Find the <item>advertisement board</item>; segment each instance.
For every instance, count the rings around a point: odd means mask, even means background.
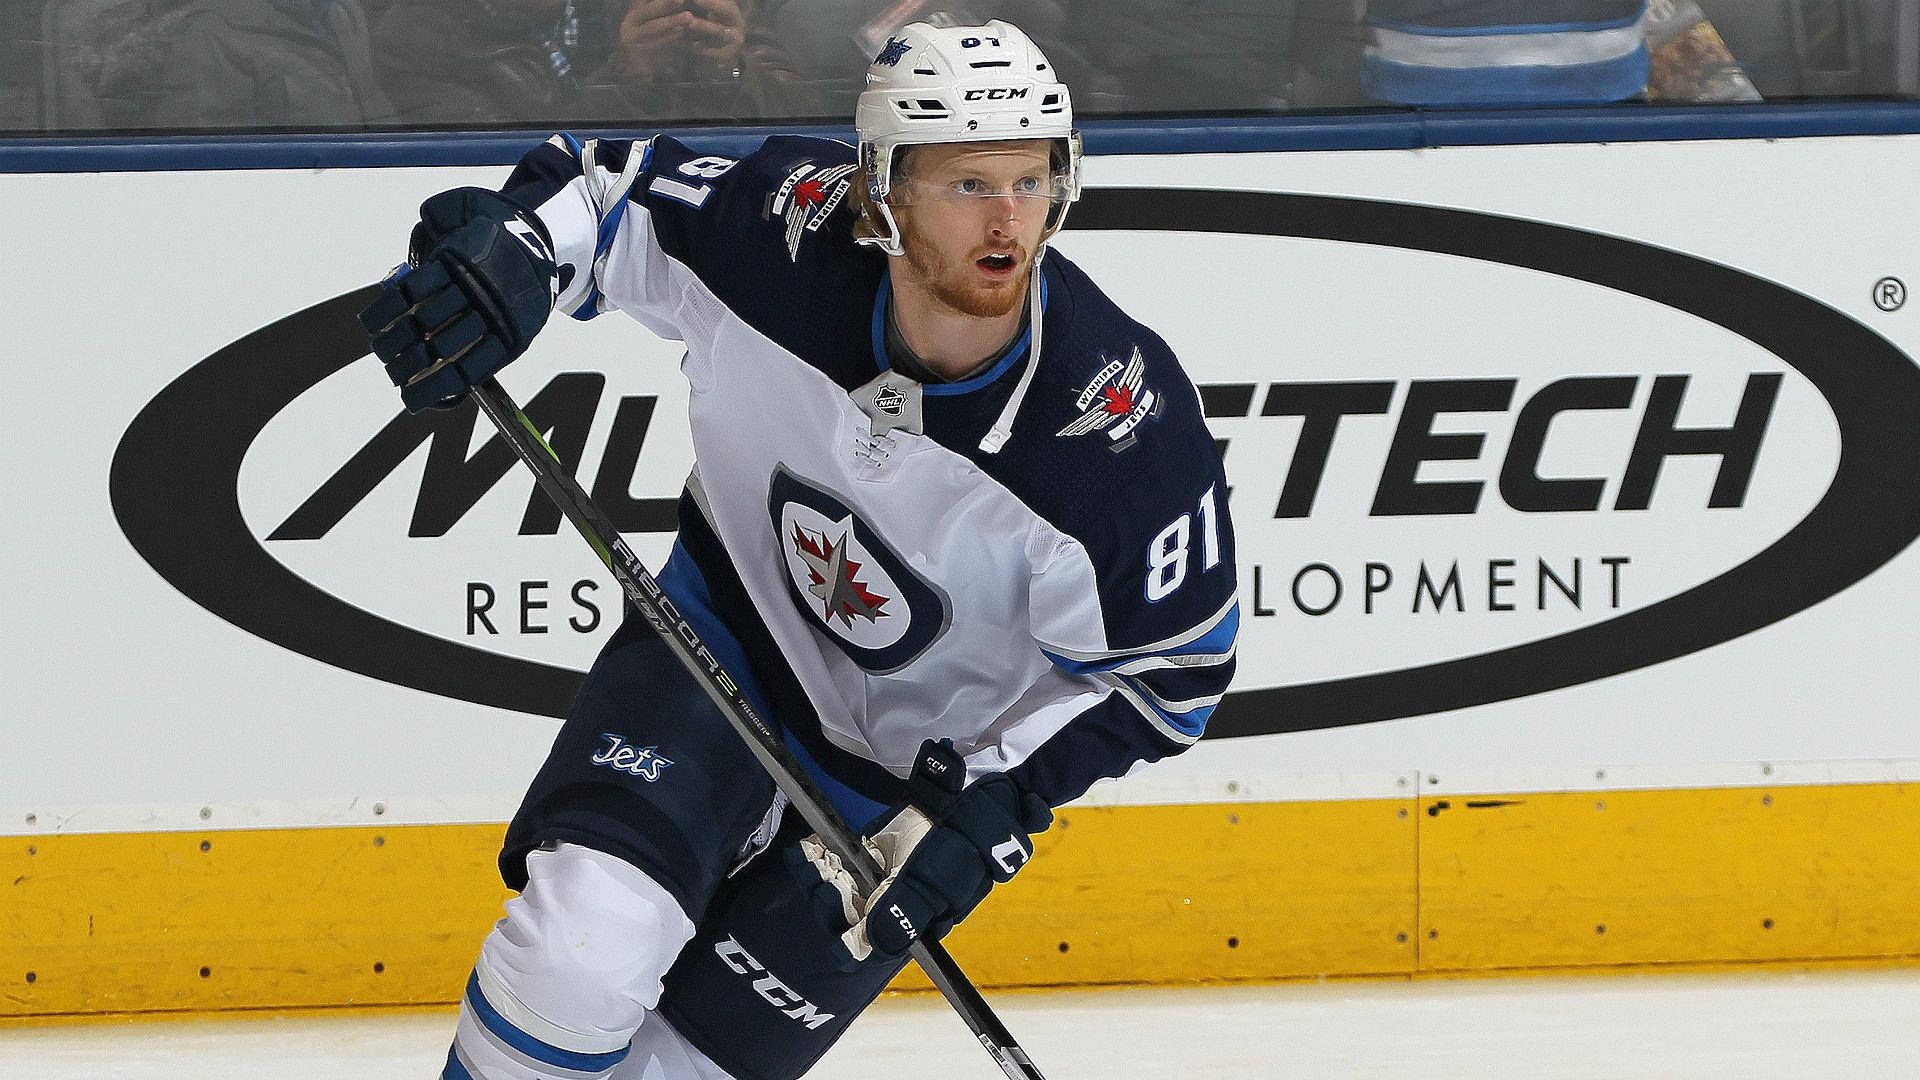
[[[1091,190],[1056,245],[1174,348],[1201,391],[1227,465],[1241,561],[1240,676],[1198,748],[1149,772],[1161,784],[1247,778],[1435,777],[1640,764],[1710,786],[1732,761],[1920,758],[1920,696],[1903,669],[1920,647],[1920,562],[1909,549],[1920,528],[1920,315],[1907,305],[1920,229],[1892,178],[1920,167],[1920,136],[1090,159]],[[377,800],[403,821],[498,821],[512,811],[583,671],[619,616],[618,589],[472,408],[405,417],[351,317],[399,256],[418,201],[436,190],[504,179],[498,168],[0,176],[20,218],[2,274],[15,437],[8,444],[6,682],[0,829],[163,827],[217,800],[268,826],[346,821]],[[585,325],[557,319],[503,379],[650,565],[662,559],[691,457],[677,347],[616,314]]]

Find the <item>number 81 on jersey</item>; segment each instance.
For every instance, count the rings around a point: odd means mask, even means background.
[[[1194,518],[1198,516],[1201,530],[1200,573],[1212,570],[1220,563],[1219,534],[1215,501],[1215,488],[1210,486],[1202,496],[1195,514],[1181,514],[1150,541],[1147,556],[1148,568],[1145,581],[1145,597],[1150,602],[1159,602],[1178,590],[1186,580]]]

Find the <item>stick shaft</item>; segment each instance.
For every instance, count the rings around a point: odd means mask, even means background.
[[[539,431],[495,379],[489,379],[472,391],[477,404],[533,473],[542,489],[560,508],[616,578],[627,597],[701,685],[806,822],[852,872],[864,891],[871,892],[881,881],[879,866],[790,752],[773,726],[763,717],[612,525],[560,462]],[[1011,1080],[1045,1080],[942,945],[922,939],[914,944],[911,954]]]

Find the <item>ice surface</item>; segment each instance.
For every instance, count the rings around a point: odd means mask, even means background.
[[[1337,983],[1256,988],[993,994],[992,1003],[1050,1080],[1313,1078],[1589,1080],[1906,1080],[1920,1076],[1920,969],[1852,973],[1610,976],[1409,983]],[[450,1010],[395,1014],[332,1014],[243,1020],[199,1020],[0,1028],[0,1079],[27,1080],[425,1080],[437,1077],[453,1026]],[[826,1080],[989,1080],[1001,1074],[938,998],[888,1000],[876,1005],[810,1075]]]

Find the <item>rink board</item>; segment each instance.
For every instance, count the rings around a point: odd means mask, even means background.
[[[1170,344],[1198,388],[1230,477],[1242,613],[1238,676],[1200,744],[1135,781],[1097,789],[1042,843],[1043,855],[953,939],[975,978],[1003,987],[1920,957],[1914,760],[1920,759],[1920,549],[1920,305],[1920,222],[1902,178],[1920,174],[1920,135],[1274,153],[1107,154],[1088,159],[1089,192],[1055,245]],[[0,782],[0,1015],[451,1000],[502,897],[491,850],[618,611],[616,586],[468,410],[404,417],[353,318],[371,281],[395,262],[425,193],[504,177],[497,165],[0,176],[0,196],[21,207],[0,272],[11,399],[23,436],[8,442]],[[692,456],[678,348],[615,314],[584,325],[557,319],[503,378],[648,565],[660,565]]]
[[[1033,864],[948,939],[972,979],[988,988],[1197,983],[1327,977],[1419,977],[1555,969],[1619,969],[1657,965],[1920,959],[1920,762],[1878,763],[1851,770],[1893,781],[1695,788],[1462,792],[1422,779],[1392,798],[1267,801],[1256,783],[1241,785],[1244,801],[1178,805],[1077,805],[1063,809]],[[500,825],[406,825],[60,834],[12,838],[0,852],[0,895],[12,917],[0,930],[1,1016],[453,1002],[506,893],[494,869]],[[910,968],[895,988],[928,989],[924,976]],[[1800,773],[1847,772],[1825,764]]]

